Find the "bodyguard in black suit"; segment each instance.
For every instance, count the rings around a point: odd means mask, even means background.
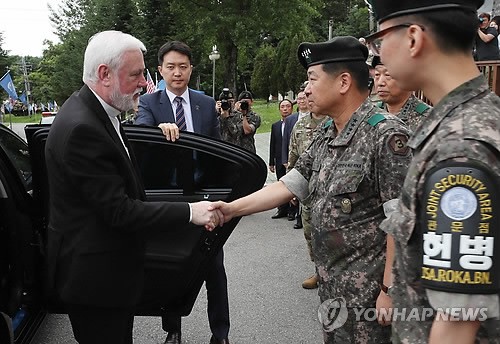
[[[287,173],[284,164],[284,160],[282,154],[282,148],[283,142],[282,140],[285,127],[284,119],[292,113],[293,107],[291,100],[283,99],[279,104],[279,108],[282,119],[272,124],[271,131],[270,142],[269,165],[269,170],[276,174],[278,180]],[[274,219],[288,216],[289,204],[286,203],[279,206],[277,212],[271,217]]]
[[[191,49],[184,43],[175,41],[165,43],[158,51],[158,69],[166,83],[166,89],[141,96],[139,103],[139,109],[135,124],[142,125],[159,126],[167,136],[173,128],[205,135],[220,139],[219,121],[216,110],[214,99],[188,89],[188,85],[192,70],[191,57]],[[229,323],[229,308],[227,286],[227,278],[223,262],[223,250],[217,255],[206,279],[209,324],[212,332],[210,343],[228,343]],[[181,316],[171,312],[162,315],[162,328],[168,333],[164,344],[177,344],[181,342]],[[181,97],[182,111],[178,107],[178,101]]]
[[[132,344],[132,334],[134,309],[142,292],[144,271],[144,237],[147,232],[166,230],[176,225],[191,222],[212,229],[219,218],[206,210],[210,203],[146,202],[144,190],[138,172],[136,161],[117,117],[121,111],[131,110],[137,102],[141,90],[145,86],[143,53],[146,47],[133,36],[116,31],[106,31],[97,34],[90,40],[85,53],[83,80],[85,85],[65,102],[51,128],[46,145],[46,158],[50,196],[50,213],[48,235],[49,282],[67,307],[75,338],[81,344]]]

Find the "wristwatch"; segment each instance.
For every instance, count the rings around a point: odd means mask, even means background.
[[[387,295],[389,295],[389,293],[392,288],[392,286],[386,286],[385,284],[381,283],[380,285],[380,289]]]

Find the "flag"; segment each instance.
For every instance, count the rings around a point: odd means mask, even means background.
[[[147,70],[147,76],[146,80],[147,82],[146,93],[152,93],[156,91],[156,87],[151,77],[149,70]]]
[[[24,92],[19,96],[18,100],[19,98],[19,102],[20,101],[27,106],[28,106],[27,98],[26,97],[26,93]]]
[[[10,97],[14,99],[14,100],[19,98],[18,97],[9,71],[0,79],[0,84]]]

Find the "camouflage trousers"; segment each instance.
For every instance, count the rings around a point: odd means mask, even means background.
[[[353,309],[347,308],[347,321],[342,326],[331,331],[325,331],[324,327],[323,329],[324,344],[391,344],[391,326],[384,327],[378,324],[377,320],[371,321],[357,321],[356,314]]]
[[[304,236],[305,237],[311,261],[315,262],[314,261],[314,257],[312,249],[311,238],[312,225],[311,224],[311,209],[307,206],[303,204],[301,204],[302,210],[302,222],[303,226]]]

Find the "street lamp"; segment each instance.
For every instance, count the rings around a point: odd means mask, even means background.
[[[217,47],[218,46],[214,45],[210,54],[209,53],[209,58],[213,63],[213,97],[215,100],[215,67],[216,59],[217,61],[220,57],[220,55],[218,51],[217,52]]]

